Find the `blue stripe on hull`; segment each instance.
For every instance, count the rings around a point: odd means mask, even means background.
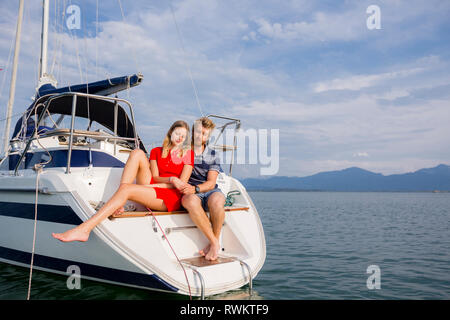
[[[70,206],[52,205],[42,204],[38,204],[38,214],[37,216],[39,221],[43,221],[66,224],[77,225],[81,224],[82,221],[73,210]],[[35,204],[31,203],[22,203],[4,202],[0,202],[0,215],[5,216],[21,218],[34,220],[35,208]]]
[[[112,156],[104,152],[93,151],[89,152],[89,150],[80,150],[76,149],[72,151],[71,162],[70,167],[88,167],[90,164],[90,157],[92,157],[92,166],[97,167],[124,168],[125,164]],[[33,168],[35,164],[45,162],[49,160],[47,152],[41,151],[29,152],[25,155],[23,164],[18,169],[29,169]],[[66,167],[68,158],[68,150],[53,150],[48,152],[52,155],[51,162],[45,165],[45,168]],[[12,154],[4,161],[8,164],[8,168],[2,165],[2,170],[14,170],[20,157],[20,154]]]
[[[81,271],[81,277],[85,276],[87,277],[119,283],[126,285],[130,285],[172,292],[176,292],[179,290],[172,286],[160,278],[156,275],[149,275],[133,272],[121,270],[73,261],[35,254],[33,264],[34,266],[65,273],[70,265],[75,265],[79,267]],[[24,264],[30,264],[31,258],[31,253],[8,248],[0,246],[0,258]]]

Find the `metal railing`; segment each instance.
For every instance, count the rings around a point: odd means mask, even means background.
[[[139,142],[136,130],[134,115],[131,103],[126,100],[115,97],[111,97],[75,92],[68,92],[55,95],[51,97],[44,103],[44,107],[40,114],[34,130],[33,134],[29,139],[15,167],[14,174],[18,176],[18,171],[21,164],[33,141],[39,138],[37,129],[40,125],[52,101],[65,96],[72,96],[72,101],[71,124],[69,132],[63,135],[69,135],[68,152],[66,171],[66,174],[70,173],[70,168],[73,144],[73,137],[79,135],[75,133],[74,124],[76,114],[77,102],[77,97],[83,97],[101,100],[115,101],[114,110],[114,136],[108,137],[108,139],[114,140],[114,149],[115,149],[117,140],[134,140],[135,148],[138,148]],[[134,132],[134,138],[117,137],[117,128],[118,106],[119,101],[128,105]],[[107,138],[102,136],[101,136],[91,133],[93,138]],[[89,136],[89,134],[83,134],[83,136]]]
[[[227,151],[231,150],[232,152],[230,165],[229,172],[229,176],[232,176],[232,169],[234,158],[234,151],[237,150],[237,132],[240,128],[241,124],[241,122],[239,119],[222,116],[211,114],[207,115],[208,119],[212,117],[227,120],[232,120],[217,128],[219,129],[220,128],[221,129],[218,136],[216,138],[212,147],[212,148],[216,149],[220,149],[223,151]],[[226,127],[235,124],[234,133],[234,139],[233,144],[232,146],[224,145],[217,145],[217,142],[219,138],[223,133]]]

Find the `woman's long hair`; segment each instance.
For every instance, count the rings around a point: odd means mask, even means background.
[[[173,123],[169,129],[163,141],[162,148],[162,157],[165,158],[169,153],[173,146],[173,144],[171,140],[171,136],[174,130],[177,128],[181,127],[186,129],[186,136],[185,140],[182,145],[181,148],[180,152],[178,156],[181,158],[185,155],[187,151],[191,149],[191,146],[189,132],[189,126],[186,122],[182,120],[178,120]]]

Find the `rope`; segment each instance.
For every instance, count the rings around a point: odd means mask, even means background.
[[[241,193],[240,191],[236,190],[232,190],[227,193],[225,205],[223,206],[232,206],[234,204],[235,200],[234,195],[240,195]]]
[[[48,113],[48,118],[53,122],[54,126],[54,127],[59,129],[59,128],[58,124],[54,121],[48,109],[46,111],[47,115]]]
[[[151,209],[147,207],[147,209],[151,214],[157,223],[159,228],[163,234],[163,235],[176,258],[178,262],[182,268],[184,273],[187,284],[188,287],[190,300],[192,300],[191,290],[189,282],[186,271],[182,263],[178,257],[170,242],[159,223],[156,217]]]
[[[29,280],[28,287],[27,300],[30,300],[31,289],[32,275],[33,268],[34,262],[34,258],[37,228],[38,201],[39,181],[39,177],[43,170],[44,166],[52,161],[52,155],[40,142],[38,137],[36,140],[39,145],[46,151],[49,156],[49,160],[45,162],[35,164],[34,169],[37,173],[36,177],[35,198],[35,209],[34,224],[33,239],[30,266]],[[36,133],[37,135],[37,127],[35,127]]]
[[[40,164],[36,164],[34,168],[35,169],[37,173],[36,180],[35,203],[35,210],[34,225],[33,238],[32,249],[30,267],[29,280],[28,287],[27,300],[30,300],[31,286],[32,279],[32,275],[34,260],[35,247],[36,239],[37,219],[37,215],[38,209],[37,211],[38,201],[38,192],[39,180],[39,176],[42,171],[42,165]]]
[[[175,14],[171,4],[169,2],[169,5],[172,15],[176,28],[178,36],[185,59],[185,66],[188,72],[194,92],[197,104],[198,107],[202,116],[204,118],[204,114],[201,107],[196,86],[192,75],[191,70],[186,58],[187,57],[183,41],[179,27],[175,17]]]

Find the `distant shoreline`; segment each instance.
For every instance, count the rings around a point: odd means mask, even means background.
[[[450,165],[441,164],[433,168],[424,168],[411,173],[387,175],[387,176],[356,167],[335,171],[320,172],[311,176],[303,177],[298,177],[276,176],[260,178],[250,178],[242,179],[241,182],[248,190],[261,191],[286,192],[320,192],[324,191],[339,192],[421,192],[448,193],[450,189]]]

